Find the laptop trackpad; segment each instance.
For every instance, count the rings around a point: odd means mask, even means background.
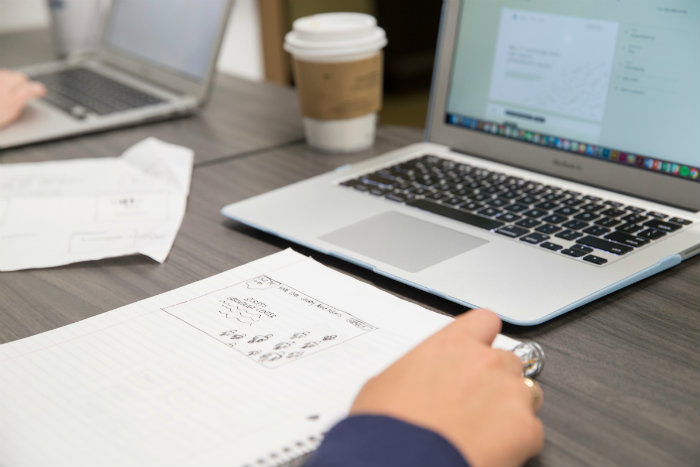
[[[410,272],[415,272],[489,242],[458,231],[437,225],[398,212],[390,211],[347,226],[324,235],[319,238],[325,241],[373,258]]]

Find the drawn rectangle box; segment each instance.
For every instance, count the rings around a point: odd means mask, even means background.
[[[328,305],[266,275],[256,277],[175,305],[163,308],[163,310],[267,368],[275,368],[321,351],[374,330],[378,328],[347,312]]]

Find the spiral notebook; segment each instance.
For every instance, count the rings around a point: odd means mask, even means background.
[[[0,464],[18,466],[113,466],[142,465],[155,466],[282,465],[316,448],[326,430],[346,414],[360,386],[420,341],[451,321],[450,317],[434,313],[322,265],[289,249],[200,281],[61,328],[0,346]],[[495,345],[511,349],[518,342],[500,335]]]

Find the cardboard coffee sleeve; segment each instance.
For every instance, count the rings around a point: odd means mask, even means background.
[[[294,59],[294,71],[297,90],[302,113],[305,117],[321,120],[333,120],[353,118],[380,111],[382,98],[383,54],[380,52],[371,57],[349,62],[313,62]]]

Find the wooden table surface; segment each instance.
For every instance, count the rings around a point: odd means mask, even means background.
[[[395,127],[379,128],[375,148],[355,155],[324,155],[305,146],[294,93],[290,89],[219,75],[210,105],[198,116],[0,152],[0,163],[55,160],[67,158],[116,156],[127,147],[148,135],[191,147],[197,155],[186,215],[168,260],[161,265],[140,255],[81,263],[54,268],[0,273],[0,344],[65,325],[174,288],[245,263],[290,246],[328,265],[400,296],[439,311],[454,314],[464,311],[462,307],[364,270],[224,219],[219,212],[222,206],[421,139],[420,131]],[[526,464],[533,466],[625,465],[634,466],[700,465],[700,258],[696,258],[541,325],[529,328],[506,326],[503,332],[516,338],[536,340],[544,347],[548,361],[539,381],[545,392],[545,403],[540,413],[547,434],[544,451]],[[0,38],[0,50],[8,43]],[[1,51],[0,59],[9,55]]]

